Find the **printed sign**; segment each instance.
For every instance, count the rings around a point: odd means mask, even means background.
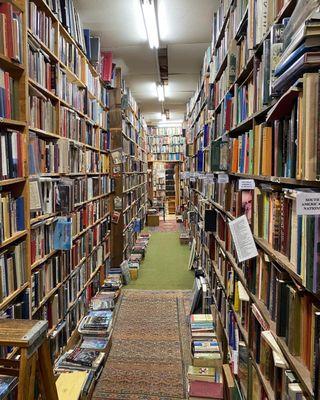
[[[320,213],[320,193],[313,192],[307,193],[309,192],[297,192],[297,215],[319,215]]]
[[[250,190],[255,189],[255,181],[252,179],[239,179],[238,183],[239,185],[239,190]]]
[[[255,257],[258,255],[257,249],[247,218],[244,214],[242,216],[230,222],[229,221],[229,225],[231,233],[236,249],[239,263]]]

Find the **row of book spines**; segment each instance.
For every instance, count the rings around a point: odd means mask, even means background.
[[[56,250],[54,242],[55,240],[55,235],[59,235],[59,231],[55,229],[56,225],[54,219],[51,224],[44,225],[42,224],[38,227],[34,227],[31,232],[31,263],[33,264],[42,260]],[[81,225],[81,215],[74,215],[72,226],[72,235],[74,240],[78,237],[84,235],[84,237],[88,246],[88,250],[92,250],[98,243],[104,239],[108,232],[108,228],[107,213],[105,220],[99,219],[95,219],[91,225],[85,226]],[[100,224],[96,223],[101,220]]]
[[[51,142],[43,140],[39,140],[32,138],[29,144],[29,154],[31,162],[29,170],[30,174],[53,173],[84,172],[96,172],[105,173],[109,172],[109,160],[107,155],[103,154],[99,154],[99,150],[93,150],[79,143],[79,146],[73,148],[72,158],[66,160],[63,154],[65,150],[71,148],[65,140],[66,139],[59,139],[55,142]]]
[[[252,272],[252,265],[245,269],[246,277],[248,280],[249,290],[256,295],[258,299],[263,301],[269,310],[270,318],[276,322],[276,329],[275,333],[280,337],[284,337],[290,352],[293,356],[300,356],[307,367],[311,370],[311,374],[314,374],[312,358],[316,348],[310,347],[310,341],[302,339],[314,336],[313,325],[302,317],[313,314],[311,310],[312,301],[311,297],[306,294],[301,294],[296,291],[295,286],[289,278],[282,279],[284,272],[279,272],[280,270],[272,263],[273,267],[270,271],[278,270],[277,275],[270,273],[269,268],[265,267],[261,270],[256,266]],[[288,300],[292,294],[292,304]],[[304,334],[300,334],[303,330]]]
[[[257,262],[250,262],[243,270],[248,286],[246,290],[251,292],[267,306],[271,320],[275,321],[275,332],[279,337],[283,337],[287,344],[290,352],[293,356],[300,356],[308,368],[312,370],[312,365],[311,361],[313,351],[303,337],[313,337],[312,326],[314,326],[303,317],[311,314],[312,299],[310,295],[298,292],[293,282],[287,273],[281,270],[275,263],[266,261],[264,253],[260,252]],[[247,303],[244,323],[244,327],[249,327],[249,317],[248,313],[250,302],[244,301],[239,305],[239,294],[236,289],[240,278],[236,272],[233,273],[231,279],[229,271],[233,269],[231,265],[220,253],[221,260],[223,258],[221,274],[227,277],[232,283],[234,287],[230,290],[229,286],[227,295],[233,299],[234,309],[236,311],[245,306],[242,305]]]
[[[32,37],[29,37],[29,48],[28,59],[30,67],[31,76],[41,76],[43,85],[49,90],[56,94],[62,90],[56,83],[62,79],[57,76],[61,73],[65,76],[65,83],[67,83],[68,78],[67,78],[65,69],[70,69],[71,72],[78,77],[78,82],[73,85],[76,89],[77,86],[81,92],[81,88],[85,88],[89,93],[91,98],[93,95],[98,102],[102,101],[107,108],[109,104],[109,97],[104,87],[97,76],[92,75],[91,71],[87,64],[74,45],[70,43],[60,34],[58,58],[58,62],[56,58],[52,59],[51,55],[40,49],[38,45],[34,43]],[[62,66],[58,71],[58,64],[60,63]],[[42,71],[38,71],[40,67]]]
[[[76,266],[76,269],[73,269],[71,274],[66,271],[60,271],[61,266],[59,260],[60,256],[56,256],[56,261],[54,266],[53,263],[47,264],[39,269],[33,274],[31,279],[32,283],[32,307],[34,308],[39,307],[44,300],[50,301],[52,290],[58,286],[58,291],[61,285],[68,285],[71,281],[73,286],[76,285],[77,287],[76,293],[80,292],[84,285],[89,279],[91,275],[99,266],[103,265],[105,255],[104,257],[101,251],[97,257],[98,250],[90,256],[90,262],[85,260],[81,264]]]
[[[91,117],[96,113],[95,108],[99,109],[101,100],[106,100],[106,104],[103,104],[104,108],[108,106],[109,97],[103,90],[97,86],[92,90],[96,93],[91,93],[92,88],[88,87],[89,81],[86,86],[81,80],[80,83],[75,83],[68,81],[68,77],[65,70],[64,64],[59,68],[59,64],[50,60],[45,53],[33,48],[29,42],[28,60],[29,70],[29,76],[42,87],[61,99],[61,100],[69,102],[77,108],[79,112],[86,113],[90,113]],[[79,73],[74,73],[79,77]]]
[[[11,193],[7,192],[0,195],[0,243],[9,239],[17,232],[25,230],[25,210],[24,197],[22,196],[16,198],[12,197]]]
[[[0,255],[0,301],[1,301],[18,289],[27,281],[26,261],[25,257],[26,251],[26,242],[22,242],[14,246],[12,246]]]
[[[0,53],[10,58],[15,61],[22,63],[23,59],[22,26],[22,20],[21,13],[10,3],[0,2],[0,27],[1,25],[0,34]]]
[[[311,292],[318,294],[320,285],[317,270],[317,257],[319,251],[317,243],[318,239],[318,232],[319,218],[316,216],[302,216],[298,217],[296,214],[295,205],[285,198],[284,193],[274,193],[270,197],[267,193],[261,194],[257,188],[254,197],[250,195],[247,199],[252,199],[254,212],[248,212],[238,203],[243,201],[240,196],[235,196],[235,204],[231,207],[228,201],[223,205],[236,217],[241,215],[245,212],[250,223],[253,223],[253,233],[258,237],[264,239],[272,245],[273,249],[280,252],[286,256],[291,264],[291,270],[301,277],[303,285]],[[220,217],[218,219],[220,230],[219,234],[222,240],[225,240],[226,234],[226,225]]]

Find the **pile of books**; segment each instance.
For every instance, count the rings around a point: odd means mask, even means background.
[[[198,399],[224,399],[223,388],[222,359],[221,351],[214,328],[213,316],[210,314],[192,314],[190,317],[191,339],[192,366],[189,366],[187,375],[188,381],[188,388],[189,399],[195,400]]]
[[[131,279],[133,280],[137,279],[138,275],[138,271],[140,267],[140,265],[143,260],[144,259],[147,248],[149,241],[151,235],[148,233],[141,233],[137,239],[134,246],[133,245],[132,251],[130,257],[128,261],[128,265],[130,273]]]
[[[105,353],[95,350],[85,349],[80,347],[76,347],[72,350],[70,350],[63,354],[59,357],[55,364],[55,372],[58,373],[78,371],[92,371],[94,376],[94,377],[98,377],[103,367],[104,362],[105,358]]]
[[[217,340],[216,334],[214,328],[213,318],[211,314],[194,314],[190,316],[191,336],[192,339],[191,344],[191,349],[192,353],[193,365],[199,367],[222,367],[222,358],[219,344]]]
[[[79,325],[78,330],[80,334],[84,336],[96,337],[109,337],[112,324],[112,311],[108,310],[90,310],[88,314],[84,317]]]
[[[102,290],[115,291],[113,292],[119,291],[122,287],[123,283],[122,282],[122,276],[121,269],[119,272],[115,273],[109,273],[105,279],[104,283],[102,287]]]

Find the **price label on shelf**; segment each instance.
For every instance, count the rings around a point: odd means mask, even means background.
[[[314,192],[299,192],[298,190],[297,195],[297,215],[319,215],[320,213],[320,193]]]
[[[218,183],[229,183],[229,175],[224,173],[220,173],[222,174],[218,174]]]
[[[255,189],[255,183],[254,179],[239,179],[238,183],[239,187],[239,190],[250,190]]]

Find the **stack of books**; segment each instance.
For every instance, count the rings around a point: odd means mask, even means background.
[[[113,291],[117,291],[121,289],[122,285],[122,274],[120,273],[114,274],[109,273],[105,279],[104,283],[102,287],[103,290]]]
[[[190,316],[191,334],[191,349],[192,353],[193,365],[197,367],[222,367],[222,359],[220,347],[215,333],[214,328],[213,318],[211,314],[194,314]]]
[[[91,310],[82,320],[79,325],[78,330],[80,334],[84,336],[97,337],[103,337],[107,338],[110,334],[112,323],[112,311],[108,310]]]
[[[93,371],[95,377],[99,376],[100,373],[103,367],[105,357],[105,353],[99,351],[75,347],[74,349],[66,352],[59,357],[55,364],[55,372],[58,373],[78,371]]]

